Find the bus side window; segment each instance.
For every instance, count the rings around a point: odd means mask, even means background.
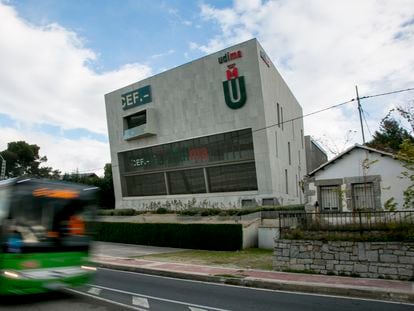
[[[70,216],[68,224],[69,234],[72,235],[84,235],[85,231],[85,224],[83,218],[79,215],[75,214],[75,215]]]

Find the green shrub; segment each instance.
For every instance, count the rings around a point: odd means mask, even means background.
[[[195,216],[199,214],[201,209],[194,208],[191,208],[177,212],[178,215],[185,216]]]
[[[187,224],[165,223],[127,223],[93,222],[88,224],[88,229],[94,232],[95,239],[101,241],[143,245],[164,246],[182,248],[216,250],[240,250],[242,247],[243,236],[242,231],[242,225],[238,224]]]
[[[283,239],[287,239],[300,240],[305,239],[309,240],[332,241],[343,241],[366,242],[383,242],[394,241],[409,242],[414,241],[414,225],[406,224],[395,225],[397,224],[385,225],[369,229],[361,230],[357,230],[354,228],[349,227],[347,231],[344,227],[337,230],[318,230],[320,231],[312,230],[304,230],[299,228],[282,230],[281,235]]]
[[[133,209],[108,209],[104,210],[102,209],[98,211],[98,215],[101,216],[133,216],[141,213],[143,212],[139,212]]]
[[[163,207],[160,207],[156,209],[154,213],[157,214],[165,214],[169,213],[169,210]]]
[[[100,216],[113,216],[114,210],[115,209],[99,209],[97,213],[99,217]]]
[[[224,216],[241,216],[257,212],[264,211],[287,211],[304,210],[304,205],[291,205],[287,206],[267,206],[257,207],[238,209],[230,209],[208,208],[191,208],[183,210],[177,212],[178,215],[187,216],[217,216],[215,215]]]
[[[133,209],[115,209],[114,212],[114,216],[134,216],[136,213],[137,212]]]

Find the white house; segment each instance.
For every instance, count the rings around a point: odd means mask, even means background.
[[[308,174],[305,186],[306,208],[309,211],[352,211],[356,209],[365,209],[380,210],[390,203],[397,203],[396,208],[400,210],[403,206],[403,192],[410,185],[410,181],[406,178],[402,178],[402,172],[407,171],[393,154],[381,151],[361,145],[355,145],[328,162],[322,165]]]

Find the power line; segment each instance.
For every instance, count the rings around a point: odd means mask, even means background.
[[[368,125],[365,115],[366,115],[366,113],[363,109],[362,111],[362,115],[364,120],[369,133],[371,137],[373,136]]]
[[[358,98],[354,98],[350,100],[342,103],[330,106],[323,109],[312,112],[301,116],[295,117],[291,119],[285,120],[284,121],[269,125],[265,127],[257,129],[252,131],[253,132],[264,130],[273,127],[277,126],[300,119],[319,113],[332,109],[337,108],[341,106],[352,102],[357,101]],[[414,88],[406,88],[408,89],[397,90],[379,94],[369,95],[361,97],[359,97],[360,100],[370,98],[389,95],[408,91],[414,91]]]
[[[339,107],[357,100],[355,98],[348,101],[338,104],[316,111],[300,116],[281,122],[276,123],[265,127],[254,130],[252,132],[259,131],[272,127],[277,126],[300,119],[319,113],[335,108]]]
[[[365,99],[375,97],[383,96],[393,94],[409,91],[413,91],[414,89],[414,88],[408,88],[406,89],[405,89],[383,93],[379,94],[371,95],[360,97],[360,99]]]

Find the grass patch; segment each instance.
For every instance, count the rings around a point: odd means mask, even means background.
[[[237,251],[216,251],[192,250],[169,253],[140,256],[138,258],[161,261],[172,262],[180,262],[192,264],[223,266],[227,267],[249,269],[272,270],[272,250],[268,250],[255,248],[248,249]]]

